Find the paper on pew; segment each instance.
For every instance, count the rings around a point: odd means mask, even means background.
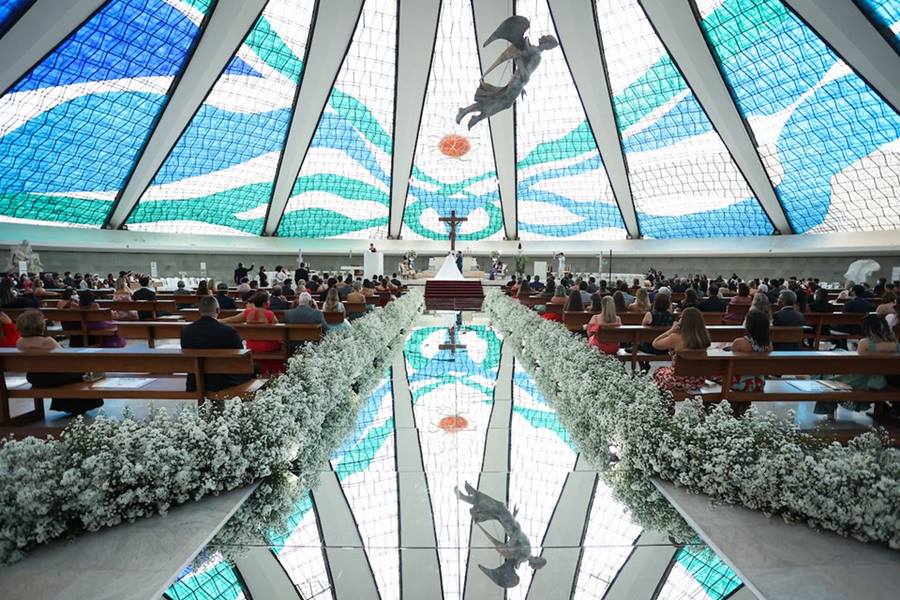
[[[148,384],[154,380],[151,378],[140,378],[118,377],[104,379],[93,384],[91,387],[97,389],[129,389],[140,388]]]
[[[20,376],[13,376],[11,377],[6,377],[5,381],[8,389],[21,386],[27,384],[27,380],[26,377]]]

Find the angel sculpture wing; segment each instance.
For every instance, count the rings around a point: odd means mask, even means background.
[[[503,39],[507,41],[511,44],[483,73],[482,82],[485,76],[492,71],[498,66],[518,56],[525,48],[525,32],[530,28],[530,22],[527,18],[517,15],[510,17],[503,21],[484,43],[483,47],[499,39]]]

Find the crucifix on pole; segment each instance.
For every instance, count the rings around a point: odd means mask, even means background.
[[[449,349],[454,355],[457,348],[462,349],[466,348],[466,344],[458,344],[456,340],[456,326],[454,325],[449,328],[449,332],[450,344],[440,344],[438,349],[442,350]]]
[[[449,238],[451,245],[451,251],[455,251],[456,229],[457,224],[465,222],[469,219],[462,217],[456,217],[456,210],[451,210],[451,217],[440,217],[438,221],[448,223],[450,228]]]

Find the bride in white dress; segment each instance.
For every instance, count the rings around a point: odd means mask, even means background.
[[[434,277],[435,280],[463,280],[464,278],[462,274],[459,270],[456,263],[456,251],[451,251],[445,258],[441,267]]]

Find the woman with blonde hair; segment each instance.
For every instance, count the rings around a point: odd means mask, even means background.
[[[646,287],[642,287],[637,290],[634,301],[628,306],[628,310],[631,312],[645,313],[650,312],[651,306],[649,299],[649,293]]]
[[[345,319],[341,323],[330,325],[329,324],[328,331],[341,330],[350,327],[350,323],[346,319],[346,315],[344,305],[340,300],[338,291],[336,287],[332,287],[328,290],[322,309],[323,313],[332,312],[345,313]]]
[[[614,299],[610,296],[605,296],[600,299],[601,312],[592,316],[586,327],[589,338],[589,344],[606,354],[616,354],[619,349],[619,342],[600,342],[598,335],[602,329],[609,329],[621,327],[621,318],[617,315],[615,303]]]
[[[125,277],[120,277],[116,279],[114,291],[112,298],[113,301],[133,301],[132,294]],[[115,311],[115,316],[117,320],[137,320],[138,316],[137,311],[131,310],[126,310],[122,311]]]
[[[756,310],[763,313],[771,324],[772,318],[771,304],[766,294],[761,292],[759,292],[754,295],[749,311]]]
[[[689,350],[704,351],[710,347],[711,340],[701,312],[697,308],[689,307],[682,312],[680,320],[674,323],[670,329],[656,338],[652,343],[654,349],[668,351],[672,357],[672,366],[659,368],[653,375],[653,379],[661,390],[672,392],[683,392],[687,390],[698,389],[704,385],[705,378],[701,376],[675,376],[674,371],[678,352]]]

